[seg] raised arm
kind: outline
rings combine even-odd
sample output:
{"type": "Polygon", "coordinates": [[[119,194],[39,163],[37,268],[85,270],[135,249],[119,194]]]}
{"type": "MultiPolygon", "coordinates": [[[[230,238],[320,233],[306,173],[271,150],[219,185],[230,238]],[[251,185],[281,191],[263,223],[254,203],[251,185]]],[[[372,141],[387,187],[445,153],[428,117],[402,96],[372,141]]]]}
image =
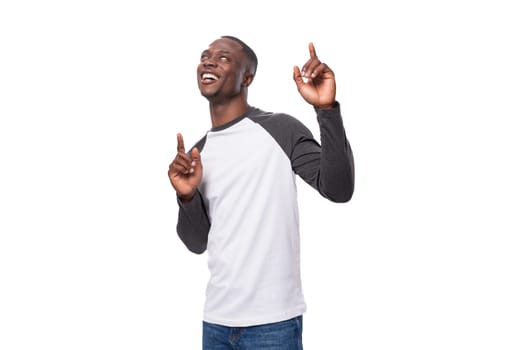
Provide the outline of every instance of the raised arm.
{"type": "Polygon", "coordinates": [[[314,45],[309,43],[309,58],[300,71],[298,66],[294,67],[293,77],[299,92],[304,99],[315,108],[320,129],[321,145],[316,142],[308,129],[303,126],[298,127],[291,155],[293,170],[307,182],[318,190],[322,195],[335,202],[347,202],[353,195],[355,179],[353,154],[345,132],[339,104],[336,100],[336,85],[334,72],[324,63],[319,60],[314,45]]]}
{"type": "Polygon", "coordinates": [[[200,156],[198,149],[195,146],[190,153],[186,153],[182,134],[177,134],[177,154],[175,158],[169,166],[168,175],[171,183],[177,194],[177,198],[179,206],[179,211],[177,227],[177,231],[180,238],[189,250],[195,253],[200,254],[206,251],[208,235],[210,224],[198,187],[202,178],[202,166],[200,156]]]}

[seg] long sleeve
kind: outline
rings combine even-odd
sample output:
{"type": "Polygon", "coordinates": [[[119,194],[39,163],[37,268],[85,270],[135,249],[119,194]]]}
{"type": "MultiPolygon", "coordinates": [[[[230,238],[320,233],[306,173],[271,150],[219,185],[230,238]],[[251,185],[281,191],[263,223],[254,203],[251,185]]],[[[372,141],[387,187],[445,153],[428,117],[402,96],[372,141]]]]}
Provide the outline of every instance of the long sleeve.
{"type": "Polygon", "coordinates": [[[351,199],[354,189],[354,163],[352,150],[347,139],[340,110],[340,106],[337,101],[332,109],[315,109],[320,129],[321,144],[317,142],[309,129],[297,119],[289,115],[281,113],[270,113],[259,110],[252,119],[263,127],[275,140],[279,144],[290,160],[293,171],[326,198],[335,202],[346,202],[351,199]]]}
{"type": "Polygon", "coordinates": [[[191,201],[183,204],[178,198],[179,210],[177,228],[178,235],[183,242],[190,251],[197,254],[201,254],[206,251],[210,226],[209,218],[208,218],[201,194],[198,190],[197,192],[191,201]]]}
{"type": "Polygon", "coordinates": [[[315,109],[320,129],[321,146],[316,142],[307,127],[300,128],[294,137],[294,143],[291,156],[292,166],[295,172],[309,184],[318,190],[320,194],[334,202],[346,202],[350,200],[354,191],[355,177],[353,153],[345,133],[339,103],[331,109],[315,109]]]}

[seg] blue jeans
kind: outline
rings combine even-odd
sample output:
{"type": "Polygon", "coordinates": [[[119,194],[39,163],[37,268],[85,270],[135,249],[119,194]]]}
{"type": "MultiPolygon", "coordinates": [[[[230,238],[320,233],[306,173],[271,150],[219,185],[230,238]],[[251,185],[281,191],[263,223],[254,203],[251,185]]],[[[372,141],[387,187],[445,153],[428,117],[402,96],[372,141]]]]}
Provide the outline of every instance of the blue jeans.
{"type": "Polygon", "coordinates": [[[302,350],[302,315],[289,320],[273,323],[255,326],[245,327],[230,327],[203,322],[203,350],[302,350]]]}

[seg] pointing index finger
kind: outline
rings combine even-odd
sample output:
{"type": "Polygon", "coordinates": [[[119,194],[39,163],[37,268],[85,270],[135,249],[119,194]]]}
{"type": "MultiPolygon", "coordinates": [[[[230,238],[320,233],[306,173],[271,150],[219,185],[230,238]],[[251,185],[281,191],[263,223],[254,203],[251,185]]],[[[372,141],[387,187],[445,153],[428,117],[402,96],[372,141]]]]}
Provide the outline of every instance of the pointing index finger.
{"type": "Polygon", "coordinates": [[[185,148],[182,134],[178,133],[177,136],[177,151],[180,152],[185,153],[185,148]]]}
{"type": "Polygon", "coordinates": [[[315,49],[314,45],[311,41],[309,44],[309,48],[310,56],[312,59],[318,59],[315,49]]]}

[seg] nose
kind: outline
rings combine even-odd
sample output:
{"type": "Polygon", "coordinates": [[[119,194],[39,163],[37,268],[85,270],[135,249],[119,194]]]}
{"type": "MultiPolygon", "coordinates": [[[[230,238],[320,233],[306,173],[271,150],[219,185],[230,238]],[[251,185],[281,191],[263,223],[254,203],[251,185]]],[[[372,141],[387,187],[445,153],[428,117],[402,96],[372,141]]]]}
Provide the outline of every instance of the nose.
{"type": "Polygon", "coordinates": [[[200,63],[205,67],[215,67],[217,64],[215,60],[213,58],[209,57],[205,59],[200,63]]]}

